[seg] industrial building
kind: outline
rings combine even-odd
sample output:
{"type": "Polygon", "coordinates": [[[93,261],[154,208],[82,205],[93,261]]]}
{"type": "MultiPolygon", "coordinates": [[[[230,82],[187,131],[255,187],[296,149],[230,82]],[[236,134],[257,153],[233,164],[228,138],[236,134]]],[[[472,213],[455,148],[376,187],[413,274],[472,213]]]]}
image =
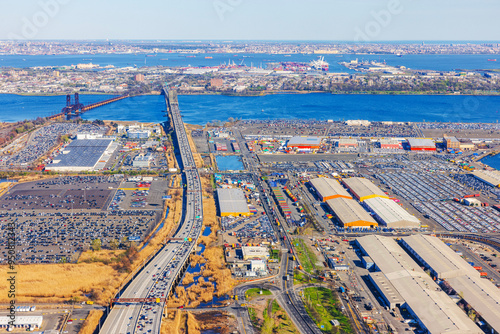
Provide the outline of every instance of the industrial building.
{"type": "Polygon", "coordinates": [[[436,151],[436,147],[434,141],[430,139],[415,138],[412,138],[408,139],[408,144],[410,148],[411,151],[436,151]]]}
{"type": "Polygon", "coordinates": [[[355,177],[350,178],[346,178],[341,181],[361,203],[362,202],[367,199],[372,198],[378,197],[385,198],[390,198],[382,190],[369,180],[365,178],[355,177]]]}
{"type": "Polygon", "coordinates": [[[352,199],[352,197],[338,181],[334,179],[327,178],[321,177],[322,178],[317,178],[310,180],[310,182],[319,197],[324,202],[331,199],[340,197],[352,199]]]}
{"type": "Polygon", "coordinates": [[[98,169],[98,166],[105,167],[101,160],[105,156],[109,159],[116,147],[113,143],[113,139],[89,139],[77,140],[79,139],[73,141],[65,147],[59,155],[54,158],[51,164],[46,165],[45,170],[50,171],[72,172],[91,171],[98,169]]]}
{"type": "Polygon", "coordinates": [[[342,148],[357,148],[358,146],[358,141],[357,139],[347,138],[340,138],[337,142],[337,147],[342,148]]]}
{"type": "Polygon", "coordinates": [[[221,217],[228,216],[247,216],[251,215],[245,196],[242,190],[238,188],[222,188],[217,190],[217,194],[220,213],[221,217]]]}
{"type": "Polygon", "coordinates": [[[457,139],[456,137],[449,137],[445,135],[443,138],[443,141],[446,147],[446,149],[460,149],[460,143],[457,139]]]}
{"type": "Polygon", "coordinates": [[[401,141],[394,139],[384,138],[386,139],[380,139],[378,142],[378,147],[382,149],[402,149],[402,145],[401,141]]]}
{"type": "Polygon", "coordinates": [[[342,198],[344,197],[340,197],[332,199],[325,201],[331,210],[336,216],[341,226],[346,227],[376,227],[379,225],[377,223],[371,216],[359,203],[352,199],[342,198]]]}
{"type": "Polygon", "coordinates": [[[136,129],[132,130],[129,130],[127,133],[127,137],[131,139],[147,139],[151,136],[151,132],[148,130],[143,130],[136,129]]]}
{"type": "Polygon", "coordinates": [[[321,138],[319,137],[309,137],[305,136],[303,137],[295,136],[297,137],[292,137],[287,143],[287,147],[289,148],[304,149],[311,149],[309,150],[319,149],[321,144],[321,138]]]}
{"type": "Polygon", "coordinates": [[[471,173],[474,177],[489,185],[494,187],[498,187],[500,184],[500,172],[496,171],[489,171],[483,170],[481,171],[475,171],[471,173]]]}
{"type": "Polygon", "coordinates": [[[444,333],[479,334],[483,331],[467,316],[465,312],[456,305],[455,301],[442,291],[436,283],[392,238],[376,235],[370,235],[355,239],[364,254],[370,256],[375,264],[376,269],[381,272],[370,276],[370,278],[385,301],[389,301],[388,306],[405,308],[413,317],[420,327],[431,333],[444,333]]]}
{"type": "Polygon", "coordinates": [[[269,257],[269,250],[267,247],[257,246],[242,246],[241,248],[243,260],[256,259],[254,258],[264,259],[268,259],[269,257]]]}
{"type": "Polygon", "coordinates": [[[404,299],[401,296],[396,289],[382,272],[370,272],[368,276],[373,285],[377,290],[387,306],[391,309],[396,309],[394,308],[399,307],[405,303],[404,299]]]}
{"type": "Polygon", "coordinates": [[[135,157],[132,163],[132,166],[138,168],[148,168],[150,167],[150,163],[153,158],[151,154],[145,154],[147,155],[140,154],[135,157]]]}
{"type": "Polygon", "coordinates": [[[435,278],[446,280],[449,284],[488,324],[492,328],[498,333],[500,333],[500,290],[491,282],[486,279],[480,277],[480,273],[449,247],[438,238],[425,235],[412,235],[414,236],[404,237],[401,242],[404,248],[408,251],[422,264],[431,271],[431,273],[435,278]]]}
{"type": "Polygon", "coordinates": [[[395,202],[393,200],[379,197],[378,197],[368,199],[363,202],[366,207],[373,215],[378,222],[390,228],[420,228],[420,220],[411,214],[395,202]]]}

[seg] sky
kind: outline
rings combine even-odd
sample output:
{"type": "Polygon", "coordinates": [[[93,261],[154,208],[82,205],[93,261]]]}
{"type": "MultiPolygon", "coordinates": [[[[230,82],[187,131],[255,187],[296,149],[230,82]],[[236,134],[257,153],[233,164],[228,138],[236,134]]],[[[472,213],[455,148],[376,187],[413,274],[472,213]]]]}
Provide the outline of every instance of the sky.
{"type": "Polygon", "coordinates": [[[496,0],[312,0],[305,1],[289,0],[111,0],[0,0],[0,39],[75,39],[79,40],[104,39],[193,40],[317,40],[340,41],[416,41],[447,40],[454,41],[489,40],[500,41],[500,21],[497,16],[500,11],[500,1],[496,0]]]}

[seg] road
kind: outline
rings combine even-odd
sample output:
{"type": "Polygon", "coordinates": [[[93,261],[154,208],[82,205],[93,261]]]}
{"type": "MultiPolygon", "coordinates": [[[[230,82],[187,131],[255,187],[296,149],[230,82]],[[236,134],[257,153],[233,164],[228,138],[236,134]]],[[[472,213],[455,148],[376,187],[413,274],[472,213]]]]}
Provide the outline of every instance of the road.
{"type": "Polygon", "coordinates": [[[165,87],[165,97],[167,108],[170,112],[170,118],[173,124],[181,157],[185,188],[183,204],[183,213],[178,229],[173,238],[179,238],[184,241],[172,241],[166,244],[139,273],[119,296],[118,300],[107,317],[100,333],[129,334],[140,332],[160,333],[161,322],[166,300],[175,285],[176,278],[180,278],[182,269],[196,245],[201,232],[203,216],[202,195],[201,183],[181,117],[175,92],[170,92],[165,87]],[[153,298],[153,300],[145,301],[141,298],[153,298]]]}

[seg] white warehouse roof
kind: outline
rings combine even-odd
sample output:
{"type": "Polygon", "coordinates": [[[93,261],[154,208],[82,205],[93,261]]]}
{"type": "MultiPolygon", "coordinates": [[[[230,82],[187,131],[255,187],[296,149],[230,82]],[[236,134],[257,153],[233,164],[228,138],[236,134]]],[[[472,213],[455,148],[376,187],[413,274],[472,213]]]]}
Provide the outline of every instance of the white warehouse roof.
{"type": "Polygon", "coordinates": [[[416,228],[420,227],[420,220],[408,212],[395,202],[393,200],[379,197],[376,197],[365,200],[364,202],[371,212],[375,214],[375,217],[388,227],[397,228],[416,228]]]}
{"type": "Polygon", "coordinates": [[[349,198],[351,199],[352,197],[347,191],[337,180],[323,177],[317,178],[310,180],[311,185],[314,187],[317,193],[321,197],[322,201],[325,201],[333,198],[340,197],[349,198]]]}
{"type": "Polygon", "coordinates": [[[475,269],[448,246],[438,238],[425,235],[413,235],[402,239],[403,246],[408,249],[424,264],[441,278],[445,279],[456,292],[461,294],[462,298],[493,328],[496,332],[500,332],[500,290],[488,280],[480,277],[479,272],[475,269]]]}
{"type": "Polygon", "coordinates": [[[230,215],[249,214],[249,209],[244,194],[242,190],[238,188],[222,188],[217,190],[217,194],[220,211],[222,215],[230,215]]]}
{"type": "Polygon", "coordinates": [[[483,332],[456,304],[420,267],[392,238],[375,235],[370,235],[356,239],[363,251],[367,253],[405,301],[405,306],[415,317],[419,323],[431,333],[476,334],[483,332]]]}

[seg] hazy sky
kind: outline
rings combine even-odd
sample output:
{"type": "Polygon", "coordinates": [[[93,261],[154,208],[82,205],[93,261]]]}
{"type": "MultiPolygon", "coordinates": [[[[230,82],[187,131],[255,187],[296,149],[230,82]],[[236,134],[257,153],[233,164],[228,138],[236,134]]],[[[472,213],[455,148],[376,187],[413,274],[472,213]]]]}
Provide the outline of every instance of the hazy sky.
{"type": "Polygon", "coordinates": [[[0,0],[0,39],[16,38],[33,39],[176,39],[202,40],[207,39],[232,40],[240,39],[263,40],[368,40],[372,41],[393,40],[500,40],[500,1],[496,0],[313,0],[306,1],[286,0],[121,0],[0,0]]]}

